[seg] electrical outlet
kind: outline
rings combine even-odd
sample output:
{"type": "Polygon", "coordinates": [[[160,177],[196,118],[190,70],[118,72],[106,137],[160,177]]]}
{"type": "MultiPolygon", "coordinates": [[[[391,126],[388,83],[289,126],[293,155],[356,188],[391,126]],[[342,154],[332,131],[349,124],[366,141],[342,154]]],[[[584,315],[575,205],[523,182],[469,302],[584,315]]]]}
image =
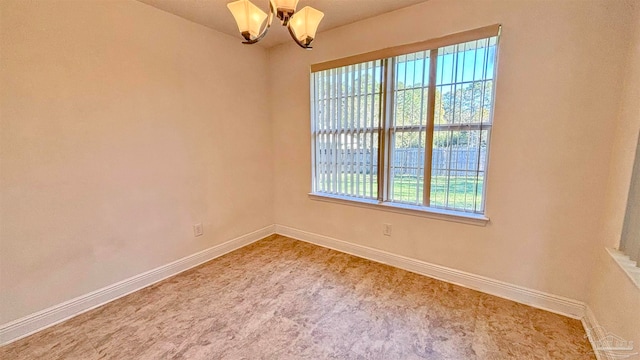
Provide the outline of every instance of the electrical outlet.
{"type": "Polygon", "coordinates": [[[391,236],[392,232],[392,225],[390,224],[383,224],[383,235],[387,236],[391,236]]]}
{"type": "Polygon", "coordinates": [[[203,228],[202,223],[196,223],[198,224],[194,224],[193,227],[194,237],[202,236],[203,234],[203,228]]]}

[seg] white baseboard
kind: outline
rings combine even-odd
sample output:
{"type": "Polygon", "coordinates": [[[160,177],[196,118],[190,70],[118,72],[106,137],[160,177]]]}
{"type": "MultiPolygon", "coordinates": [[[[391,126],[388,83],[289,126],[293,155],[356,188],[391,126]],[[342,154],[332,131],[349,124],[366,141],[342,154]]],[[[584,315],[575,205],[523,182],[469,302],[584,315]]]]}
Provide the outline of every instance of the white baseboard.
{"type": "Polygon", "coordinates": [[[59,304],[0,326],[0,346],[5,345],[90,310],[148,286],[235,250],[243,247],[275,233],[275,226],[271,225],[241,236],[165,265],[119,282],[59,304]]]}
{"type": "Polygon", "coordinates": [[[493,279],[438,265],[433,264],[368,247],[281,225],[276,225],[275,233],[282,235],[377,262],[385,264],[461,286],[507,299],[576,319],[582,319],[585,314],[585,304],[579,301],[507,283],[493,279]]]}
{"type": "MultiPolygon", "coordinates": [[[[596,329],[598,324],[594,316],[582,302],[534,290],[454,269],[398,255],[384,251],[281,225],[271,225],[141,274],[51,307],[0,326],[0,346],[17,340],[146,287],[155,283],[252,243],[275,233],[377,262],[386,264],[409,271],[455,284],[577,319],[581,319],[585,328],[596,329]]],[[[597,360],[609,360],[601,357],[597,360]]]]}
{"type": "MultiPolygon", "coordinates": [[[[585,308],[585,315],[582,319],[582,324],[585,330],[588,335],[588,339],[591,344],[592,348],[596,347],[595,341],[598,339],[604,339],[606,335],[603,328],[599,324],[594,314],[590,308],[587,305],[585,308]]],[[[599,351],[594,351],[597,360],[614,360],[611,358],[605,352],[599,351]]]]}
{"type": "Polygon", "coordinates": [[[585,315],[582,320],[583,327],[584,327],[589,341],[593,349],[597,360],[608,360],[631,359],[640,359],[639,349],[631,346],[632,349],[621,349],[617,350],[609,348],[602,348],[603,344],[606,347],[611,346],[610,339],[617,339],[624,340],[609,332],[601,326],[592,310],[589,306],[586,306],[585,311],[585,315]]]}

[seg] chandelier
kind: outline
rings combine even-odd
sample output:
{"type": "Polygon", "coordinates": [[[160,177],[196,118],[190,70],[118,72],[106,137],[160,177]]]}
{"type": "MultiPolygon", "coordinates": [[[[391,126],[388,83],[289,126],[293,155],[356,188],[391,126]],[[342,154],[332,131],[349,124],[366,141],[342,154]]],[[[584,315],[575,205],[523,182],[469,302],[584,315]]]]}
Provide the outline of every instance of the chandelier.
{"type": "Polygon", "coordinates": [[[311,7],[307,6],[296,12],[298,0],[269,0],[269,6],[270,10],[268,15],[255,5],[248,0],[239,0],[226,4],[234,17],[240,32],[244,39],[244,44],[254,44],[261,40],[266,34],[271,25],[274,15],[280,19],[282,25],[286,26],[291,36],[296,43],[303,48],[307,49],[311,49],[310,43],[314,40],[318,26],[324,15],[322,12],[311,7]],[[267,25],[263,25],[268,16],[267,25]]]}

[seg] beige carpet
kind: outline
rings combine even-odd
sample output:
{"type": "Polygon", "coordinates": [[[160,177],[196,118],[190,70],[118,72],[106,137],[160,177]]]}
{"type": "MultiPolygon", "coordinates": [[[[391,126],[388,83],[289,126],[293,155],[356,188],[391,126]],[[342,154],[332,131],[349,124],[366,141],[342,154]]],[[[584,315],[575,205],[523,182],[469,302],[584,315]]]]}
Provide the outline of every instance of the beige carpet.
{"type": "Polygon", "coordinates": [[[0,348],[1,359],[350,359],[595,359],[580,322],[575,320],[338,252],[279,236],[273,236],[21,340],[0,348]]]}

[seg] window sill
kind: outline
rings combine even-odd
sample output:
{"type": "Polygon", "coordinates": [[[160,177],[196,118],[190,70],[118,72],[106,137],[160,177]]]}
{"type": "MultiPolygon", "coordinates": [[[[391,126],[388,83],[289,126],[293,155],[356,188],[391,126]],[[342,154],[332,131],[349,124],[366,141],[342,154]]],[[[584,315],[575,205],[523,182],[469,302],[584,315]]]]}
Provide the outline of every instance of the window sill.
{"type": "Polygon", "coordinates": [[[640,290],[640,268],[636,264],[636,262],[632,261],[629,257],[622,252],[618,250],[610,248],[605,248],[614,260],[622,269],[636,286],[640,290]]]}
{"type": "Polygon", "coordinates": [[[392,212],[415,216],[430,218],[473,225],[480,226],[485,226],[491,220],[484,215],[432,208],[405,204],[401,204],[385,202],[379,202],[376,200],[353,198],[344,196],[314,193],[308,193],[309,199],[359,207],[392,212]]]}

